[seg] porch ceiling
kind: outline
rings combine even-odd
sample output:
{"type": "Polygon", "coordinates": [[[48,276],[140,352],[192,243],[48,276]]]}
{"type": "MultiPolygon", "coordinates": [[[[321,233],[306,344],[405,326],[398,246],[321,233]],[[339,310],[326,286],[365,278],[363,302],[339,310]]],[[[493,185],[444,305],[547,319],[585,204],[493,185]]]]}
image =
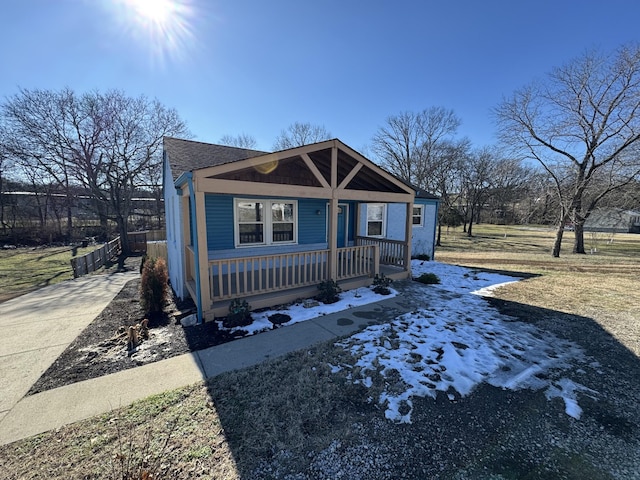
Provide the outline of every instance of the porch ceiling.
{"type": "Polygon", "coordinates": [[[244,188],[248,183],[271,184],[325,188],[337,188],[365,192],[389,193],[403,195],[414,193],[410,188],[356,152],[346,148],[341,148],[344,144],[338,141],[330,141],[317,144],[317,149],[302,148],[285,151],[237,162],[234,166],[228,165],[217,171],[215,167],[204,172],[205,178],[213,180],[225,180],[242,183],[244,188]],[[332,161],[334,145],[337,144],[336,167],[336,184],[332,186],[332,161]]]}

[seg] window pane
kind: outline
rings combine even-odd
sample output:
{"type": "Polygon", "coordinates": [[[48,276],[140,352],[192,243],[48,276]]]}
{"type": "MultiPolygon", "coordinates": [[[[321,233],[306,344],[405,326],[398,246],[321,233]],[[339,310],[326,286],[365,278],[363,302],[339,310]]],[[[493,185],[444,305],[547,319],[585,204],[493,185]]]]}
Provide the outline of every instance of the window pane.
{"type": "Polygon", "coordinates": [[[421,225],[421,220],[420,216],[414,216],[413,219],[413,225],[421,225]]]}
{"type": "Polygon", "coordinates": [[[284,221],[289,222],[293,222],[293,207],[294,207],[292,203],[272,203],[272,220],[275,222],[279,222],[284,221]]]}
{"type": "Polygon", "coordinates": [[[382,222],[368,222],[367,230],[367,234],[370,236],[381,236],[382,234],[382,222]]]}
{"type": "Polygon", "coordinates": [[[416,216],[420,216],[421,214],[421,207],[413,207],[413,215],[416,216]]]}
{"type": "Polygon", "coordinates": [[[259,202],[238,202],[238,218],[239,222],[259,222],[263,221],[263,204],[259,202]]]}
{"type": "Polygon", "coordinates": [[[273,242],[290,242],[294,240],[294,228],[293,223],[277,223],[273,225],[273,242]]]}
{"type": "Polygon", "coordinates": [[[368,205],[367,210],[367,219],[371,221],[380,221],[380,223],[383,219],[383,215],[384,207],[383,205],[368,205]]]}
{"type": "Polygon", "coordinates": [[[240,224],[239,227],[240,244],[264,243],[263,224],[240,224]]]}

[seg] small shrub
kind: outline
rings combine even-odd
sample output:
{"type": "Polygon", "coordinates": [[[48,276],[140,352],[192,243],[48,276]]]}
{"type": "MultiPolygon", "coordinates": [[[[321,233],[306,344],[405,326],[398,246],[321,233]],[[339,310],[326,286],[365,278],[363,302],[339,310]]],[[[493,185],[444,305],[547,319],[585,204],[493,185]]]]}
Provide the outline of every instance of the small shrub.
{"type": "Polygon", "coordinates": [[[167,299],[169,278],[166,263],[162,258],[146,258],[141,273],[141,284],[140,289],[142,306],[146,313],[151,314],[157,314],[162,312],[167,299]]]}
{"type": "Polygon", "coordinates": [[[372,288],[375,293],[382,295],[389,295],[391,292],[389,287],[393,280],[385,276],[383,272],[380,275],[376,274],[373,281],[373,286],[372,288]]]}
{"type": "Polygon", "coordinates": [[[277,325],[278,325],[289,322],[291,320],[291,316],[288,315],[288,314],[276,313],[268,317],[268,319],[272,324],[277,325]]]}
{"type": "Polygon", "coordinates": [[[229,313],[225,319],[223,319],[223,326],[226,328],[232,328],[250,325],[253,320],[251,316],[251,308],[246,300],[233,299],[229,307],[229,313]]]}
{"type": "Polygon", "coordinates": [[[424,261],[428,261],[430,260],[430,256],[427,254],[419,254],[413,257],[413,258],[417,260],[424,261]]]}
{"type": "Polygon", "coordinates": [[[122,426],[120,420],[116,417],[116,433],[117,437],[116,448],[111,458],[111,471],[108,477],[113,480],[152,480],[158,478],[166,478],[173,466],[171,460],[167,460],[167,454],[170,450],[170,444],[179,424],[179,416],[172,420],[167,426],[167,432],[160,435],[149,426],[141,433],[135,425],[122,426]]]}
{"type": "Polygon", "coordinates": [[[430,273],[423,273],[418,277],[414,278],[414,280],[424,284],[440,284],[440,280],[438,276],[436,274],[430,273]]]}
{"type": "Polygon", "coordinates": [[[329,304],[337,302],[339,299],[338,294],[342,290],[334,280],[328,280],[322,282],[317,286],[320,292],[315,298],[322,303],[329,304]]]}

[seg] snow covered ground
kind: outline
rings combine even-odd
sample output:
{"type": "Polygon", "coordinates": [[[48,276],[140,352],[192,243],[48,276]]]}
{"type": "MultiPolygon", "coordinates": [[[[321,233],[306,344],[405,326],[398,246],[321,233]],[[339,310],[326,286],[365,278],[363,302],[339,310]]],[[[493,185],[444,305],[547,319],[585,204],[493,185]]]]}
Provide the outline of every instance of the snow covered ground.
{"type": "Polygon", "coordinates": [[[588,362],[582,350],[576,345],[540,330],[533,326],[502,315],[477,293],[487,294],[493,286],[517,280],[506,276],[473,271],[465,268],[434,262],[413,261],[412,266],[414,277],[426,272],[437,274],[442,284],[423,287],[425,307],[399,317],[389,324],[372,326],[339,343],[356,358],[355,366],[347,365],[331,366],[334,372],[348,368],[350,379],[371,389],[377,374],[384,378],[383,391],[376,400],[386,408],[385,414],[388,419],[398,422],[411,422],[412,398],[429,396],[435,398],[437,391],[445,392],[451,400],[467,395],[481,382],[505,389],[544,389],[548,399],[559,397],[564,400],[566,413],[579,420],[581,412],[578,402],[578,392],[594,397],[598,393],[570,379],[572,373],[580,373],[579,365],[588,362]]]}
{"type": "MultiPolygon", "coordinates": [[[[391,294],[384,296],[375,293],[369,288],[359,288],[339,293],[340,300],[332,304],[325,304],[321,303],[310,308],[306,308],[303,303],[298,303],[290,305],[285,308],[252,313],[253,321],[251,325],[232,329],[230,331],[239,330],[247,331],[249,335],[272,329],[273,325],[268,318],[277,313],[290,315],[291,320],[281,325],[286,326],[301,322],[329,314],[368,304],[396,296],[398,292],[390,287],[391,294]]],[[[224,328],[219,321],[219,328],[224,328]]]]}
{"type": "MultiPolygon", "coordinates": [[[[578,393],[596,397],[596,392],[571,379],[572,374],[585,373],[580,367],[588,362],[580,347],[515,319],[502,315],[483,298],[499,286],[519,279],[431,261],[425,262],[414,260],[412,264],[413,276],[417,277],[424,273],[435,273],[442,282],[437,285],[415,284],[410,295],[416,295],[425,306],[403,315],[388,324],[372,326],[337,344],[350,352],[355,359],[355,365],[330,365],[334,373],[346,369],[351,380],[368,388],[373,386],[375,378],[383,377],[385,386],[376,401],[385,408],[385,417],[396,422],[411,422],[412,398],[429,396],[435,398],[437,391],[445,392],[451,400],[467,395],[481,382],[511,390],[525,389],[544,390],[547,399],[563,398],[566,413],[579,420],[582,411],[578,403],[578,393]]],[[[308,309],[298,303],[279,310],[271,310],[253,314],[254,323],[241,329],[253,334],[274,328],[268,317],[276,313],[285,313],[292,318],[284,326],[385,299],[366,287],[341,293],[339,302],[329,305],[321,304],[308,309]]],[[[393,288],[391,296],[399,294],[393,288]]]]}

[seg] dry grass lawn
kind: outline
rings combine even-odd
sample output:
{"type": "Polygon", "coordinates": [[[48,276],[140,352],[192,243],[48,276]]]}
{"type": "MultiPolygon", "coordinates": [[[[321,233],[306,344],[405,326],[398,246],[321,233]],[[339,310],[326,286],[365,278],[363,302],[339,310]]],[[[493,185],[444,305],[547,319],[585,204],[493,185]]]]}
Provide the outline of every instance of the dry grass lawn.
{"type": "MultiPolygon", "coordinates": [[[[0,250],[0,302],[44,286],[55,284],[74,277],[71,266],[72,250],[70,246],[50,248],[22,248],[11,250],[0,250]]],[[[77,255],[83,255],[98,247],[77,248],[77,255]]]]}
{"type": "Polygon", "coordinates": [[[598,251],[585,255],[575,255],[571,253],[574,232],[566,232],[560,258],[553,258],[550,253],[553,244],[554,234],[553,229],[528,227],[479,225],[475,227],[475,236],[469,240],[461,231],[450,232],[443,239],[443,248],[437,250],[437,259],[443,262],[473,267],[526,273],[540,275],[497,290],[496,296],[502,299],[596,319],[604,329],[611,333],[628,348],[640,356],[640,262],[640,234],[585,234],[585,243],[598,251]]]}
{"type": "MultiPolygon", "coordinates": [[[[437,254],[438,261],[495,270],[531,274],[526,280],[497,289],[497,298],[523,305],[523,312],[565,312],[569,323],[591,319],[614,336],[621,346],[611,344],[630,368],[619,368],[621,377],[605,381],[602,389],[615,391],[616,402],[602,398],[590,404],[601,426],[589,420],[574,422],[564,413],[561,404],[548,402],[540,392],[506,392],[483,385],[467,398],[454,402],[444,399],[415,401],[416,421],[411,425],[396,425],[384,420],[380,407],[370,402],[367,390],[330,373],[329,364],[345,362],[344,351],[328,343],[253,368],[221,375],[210,382],[156,396],[114,412],[0,448],[0,470],[5,479],[68,478],[143,478],[141,470],[154,471],[157,478],[276,479],[338,478],[365,479],[412,478],[556,478],[580,479],[640,478],[624,448],[636,449],[640,445],[633,421],[635,394],[633,379],[640,356],[640,235],[616,235],[610,244],[605,237],[589,239],[597,248],[597,254],[576,256],[565,251],[559,260],[550,257],[552,230],[477,225],[474,239],[465,238],[461,231],[447,233],[437,254]],[[619,458],[597,455],[607,444],[619,458]],[[613,403],[627,412],[626,417],[612,415],[613,403]],[[620,467],[618,471],[602,466],[603,458],[620,467]],[[486,476],[465,476],[464,472],[484,471],[486,476]]],[[[603,378],[616,376],[617,364],[609,367],[603,363],[603,378]]],[[[568,231],[565,244],[568,249],[573,235],[568,231]]],[[[597,325],[591,324],[589,332],[599,331],[597,325]]]]}

